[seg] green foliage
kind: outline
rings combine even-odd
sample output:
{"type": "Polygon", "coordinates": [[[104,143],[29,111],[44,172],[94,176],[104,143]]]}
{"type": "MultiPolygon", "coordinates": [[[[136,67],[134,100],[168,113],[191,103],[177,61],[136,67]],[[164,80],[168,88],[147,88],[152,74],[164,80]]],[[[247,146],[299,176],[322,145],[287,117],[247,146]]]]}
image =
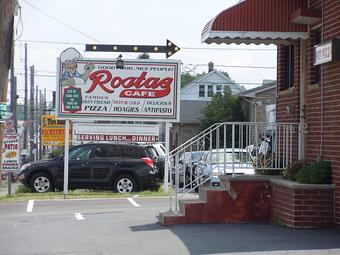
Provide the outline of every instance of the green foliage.
{"type": "Polygon", "coordinates": [[[239,97],[233,96],[230,89],[226,88],[223,95],[221,94],[215,94],[212,99],[208,104],[202,111],[203,118],[201,120],[201,126],[202,130],[207,128],[216,123],[225,122],[240,122],[245,120],[245,113],[241,105],[241,101],[239,97]]]}
{"type": "Polygon", "coordinates": [[[188,84],[196,79],[197,79],[203,76],[205,74],[203,73],[204,74],[199,74],[193,75],[188,72],[184,73],[182,73],[181,76],[181,88],[182,88],[188,84]]]}
{"type": "Polygon", "coordinates": [[[296,181],[295,177],[299,170],[306,166],[306,162],[302,161],[297,161],[288,166],[283,170],[281,174],[287,179],[289,180],[296,181]]]}
{"type": "Polygon", "coordinates": [[[331,182],[331,166],[329,161],[320,161],[312,165],[308,165],[300,169],[295,176],[296,181],[300,183],[313,184],[330,184],[331,182]]]}
{"type": "Polygon", "coordinates": [[[139,55],[138,55],[137,59],[150,59],[150,55],[147,53],[143,53],[139,55]]]}
{"type": "Polygon", "coordinates": [[[62,151],[63,150],[58,149],[54,149],[54,151],[53,149],[49,155],[49,158],[57,158],[61,155],[62,151]]]}

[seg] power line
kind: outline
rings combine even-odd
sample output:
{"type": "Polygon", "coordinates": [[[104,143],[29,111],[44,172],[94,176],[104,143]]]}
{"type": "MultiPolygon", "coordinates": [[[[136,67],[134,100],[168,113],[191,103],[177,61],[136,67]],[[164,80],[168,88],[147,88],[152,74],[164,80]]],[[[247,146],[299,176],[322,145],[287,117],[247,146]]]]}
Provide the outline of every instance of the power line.
{"type": "MultiPolygon", "coordinates": [[[[226,51],[276,51],[276,49],[266,49],[262,48],[258,49],[244,48],[245,49],[233,48],[220,48],[200,47],[181,47],[181,50],[207,50],[226,51]]],[[[34,40],[19,40],[17,41],[28,43],[34,43],[51,44],[70,45],[86,45],[85,43],[73,42],[54,41],[34,40]]]]}
{"type": "Polygon", "coordinates": [[[51,15],[44,11],[32,4],[25,0],[21,0],[44,15],[65,26],[74,31],[81,34],[82,35],[95,41],[99,43],[103,43],[99,41],[91,36],[86,34],[79,30],[63,22],[51,15]]]}

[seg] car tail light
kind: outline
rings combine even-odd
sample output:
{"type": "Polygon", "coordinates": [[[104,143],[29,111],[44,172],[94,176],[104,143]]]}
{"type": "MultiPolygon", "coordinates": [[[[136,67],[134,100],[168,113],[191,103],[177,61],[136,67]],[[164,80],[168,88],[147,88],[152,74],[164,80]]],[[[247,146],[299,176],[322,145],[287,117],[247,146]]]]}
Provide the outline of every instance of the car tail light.
{"type": "Polygon", "coordinates": [[[142,159],[144,162],[146,164],[152,168],[154,167],[154,163],[152,159],[148,157],[143,157],[142,159]]]}

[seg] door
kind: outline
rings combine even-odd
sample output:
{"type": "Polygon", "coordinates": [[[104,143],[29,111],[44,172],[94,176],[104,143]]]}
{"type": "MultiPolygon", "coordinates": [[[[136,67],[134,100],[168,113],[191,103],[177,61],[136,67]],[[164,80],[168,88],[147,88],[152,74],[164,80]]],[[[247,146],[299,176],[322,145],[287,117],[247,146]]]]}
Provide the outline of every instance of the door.
{"type": "Polygon", "coordinates": [[[115,168],[119,166],[120,162],[116,158],[120,158],[122,153],[122,149],[120,145],[109,144],[99,144],[94,146],[94,156],[91,162],[91,166],[93,173],[92,183],[96,186],[112,186],[112,175],[115,168]]]}
{"type": "Polygon", "coordinates": [[[92,146],[80,146],[70,152],[69,159],[69,186],[75,188],[85,188],[90,187],[92,174],[91,173],[91,160],[90,155],[91,157],[92,146]]]}

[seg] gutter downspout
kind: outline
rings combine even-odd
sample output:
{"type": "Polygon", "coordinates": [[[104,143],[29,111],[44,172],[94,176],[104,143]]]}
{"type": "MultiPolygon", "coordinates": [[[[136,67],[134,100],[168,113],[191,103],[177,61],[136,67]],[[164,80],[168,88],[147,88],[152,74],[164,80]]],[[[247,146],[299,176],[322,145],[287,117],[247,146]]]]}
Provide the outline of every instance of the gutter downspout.
{"type": "Polygon", "coordinates": [[[299,90],[300,98],[299,125],[298,146],[298,160],[304,160],[305,156],[305,132],[304,134],[305,128],[305,76],[306,46],[306,40],[300,39],[300,83],[299,90]]]}

